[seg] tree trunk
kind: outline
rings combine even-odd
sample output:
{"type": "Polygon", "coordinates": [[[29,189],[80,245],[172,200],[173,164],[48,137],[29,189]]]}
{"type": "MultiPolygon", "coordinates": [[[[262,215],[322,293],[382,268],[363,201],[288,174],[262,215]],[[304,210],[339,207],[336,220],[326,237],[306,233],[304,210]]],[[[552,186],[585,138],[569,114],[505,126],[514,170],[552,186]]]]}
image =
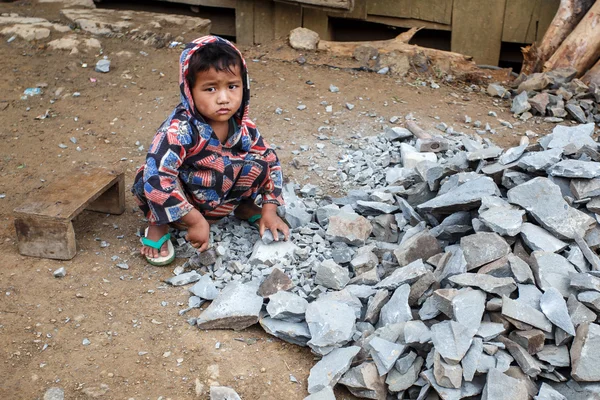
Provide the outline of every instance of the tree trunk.
{"type": "Polygon", "coordinates": [[[595,0],[561,0],[558,11],[547,30],[539,46],[535,43],[522,49],[524,60],[522,68],[522,73],[529,74],[541,71],[545,63],[552,56],[562,43],[574,29],[588,11],[595,0]]]}
{"type": "Polygon", "coordinates": [[[596,2],[590,9],[581,21],[562,44],[544,65],[544,70],[553,70],[559,68],[574,67],[578,72],[578,77],[584,74],[600,57],[600,2],[596,2]]]}
{"type": "Polygon", "coordinates": [[[593,84],[597,87],[600,88],[600,60],[598,60],[598,62],[590,69],[587,72],[583,77],[582,80],[585,84],[589,85],[593,84]]]}

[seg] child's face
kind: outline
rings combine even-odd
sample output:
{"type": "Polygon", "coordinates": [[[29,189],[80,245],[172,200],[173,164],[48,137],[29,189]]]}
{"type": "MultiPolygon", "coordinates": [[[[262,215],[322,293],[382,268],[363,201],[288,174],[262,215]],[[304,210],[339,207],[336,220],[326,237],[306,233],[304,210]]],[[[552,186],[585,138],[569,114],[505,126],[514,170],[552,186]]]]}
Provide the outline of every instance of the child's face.
{"type": "Polygon", "coordinates": [[[232,73],[226,70],[222,71],[218,71],[213,68],[197,73],[194,87],[192,89],[192,95],[195,106],[197,110],[205,119],[208,124],[212,126],[221,122],[227,122],[237,111],[241,105],[243,93],[243,84],[241,76],[240,67],[236,65],[231,67],[232,73]]]}

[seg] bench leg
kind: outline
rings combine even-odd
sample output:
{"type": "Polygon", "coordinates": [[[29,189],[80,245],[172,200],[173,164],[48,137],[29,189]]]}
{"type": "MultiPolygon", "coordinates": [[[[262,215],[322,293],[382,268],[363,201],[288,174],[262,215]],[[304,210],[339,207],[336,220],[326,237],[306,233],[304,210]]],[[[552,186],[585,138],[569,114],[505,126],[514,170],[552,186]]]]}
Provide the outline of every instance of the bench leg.
{"type": "Polygon", "coordinates": [[[86,207],[86,210],[112,214],[122,214],[125,210],[125,192],[124,175],[120,173],[118,180],[109,188],[95,200],[86,207]]]}
{"type": "Polygon", "coordinates": [[[71,221],[56,221],[47,219],[22,217],[15,219],[15,226],[17,235],[18,247],[20,254],[30,256],[63,260],[71,260],[76,254],[76,243],[74,230],[71,221]]]}

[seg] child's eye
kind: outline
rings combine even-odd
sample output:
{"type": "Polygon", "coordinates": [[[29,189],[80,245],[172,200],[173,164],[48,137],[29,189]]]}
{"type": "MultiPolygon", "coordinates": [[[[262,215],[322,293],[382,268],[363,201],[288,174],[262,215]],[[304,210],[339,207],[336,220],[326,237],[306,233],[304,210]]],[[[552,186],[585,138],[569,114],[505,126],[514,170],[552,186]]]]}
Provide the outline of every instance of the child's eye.
{"type": "Polygon", "coordinates": [[[233,84],[228,86],[230,87],[229,88],[233,90],[234,89],[236,89],[240,86],[233,84]]]}
{"type": "Polygon", "coordinates": [[[214,92],[215,88],[213,87],[208,87],[210,88],[206,88],[205,91],[210,92],[214,92]]]}

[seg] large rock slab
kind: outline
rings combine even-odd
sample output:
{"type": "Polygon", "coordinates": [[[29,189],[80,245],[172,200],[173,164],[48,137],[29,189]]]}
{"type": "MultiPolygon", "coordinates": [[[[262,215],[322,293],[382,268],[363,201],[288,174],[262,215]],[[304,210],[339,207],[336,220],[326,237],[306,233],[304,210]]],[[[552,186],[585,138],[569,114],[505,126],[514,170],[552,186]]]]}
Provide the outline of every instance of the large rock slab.
{"type": "Polygon", "coordinates": [[[563,160],[554,165],[547,170],[549,175],[568,178],[580,178],[591,179],[600,176],[600,163],[598,162],[575,160],[570,159],[566,160],[563,160]]]}
{"type": "Polygon", "coordinates": [[[493,368],[488,371],[485,388],[484,387],[481,399],[484,400],[528,400],[529,397],[526,385],[523,381],[513,378],[503,373],[495,368],[493,368]]]}
{"type": "Polygon", "coordinates": [[[502,307],[502,315],[516,320],[540,329],[546,332],[552,332],[552,324],[543,313],[528,305],[517,300],[513,300],[506,296],[503,296],[502,307]]]}
{"type": "Polygon", "coordinates": [[[471,327],[467,327],[455,321],[444,321],[431,326],[431,334],[433,345],[443,358],[447,362],[452,365],[459,363],[463,358],[469,349],[473,338],[478,330],[471,327]]]}
{"type": "Polygon", "coordinates": [[[508,295],[516,290],[517,286],[513,278],[499,278],[486,274],[464,273],[465,274],[460,274],[449,277],[448,280],[457,285],[465,287],[468,286],[478,288],[488,293],[499,295],[508,295]]]}
{"type": "Polygon", "coordinates": [[[536,225],[529,223],[523,223],[520,233],[521,236],[526,245],[533,251],[543,251],[556,253],[565,249],[568,245],[568,244],[557,238],[544,229],[536,225]]]}
{"type": "Polygon", "coordinates": [[[505,256],[511,252],[510,247],[504,239],[496,233],[486,232],[480,232],[475,234],[463,237],[460,241],[460,246],[464,254],[465,259],[467,263],[467,269],[468,271],[489,263],[505,256]]]}
{"type": "Polygon", "coordinates": [[[380,313],[379,324],[381,327],[389,324],[394,324],[411,320],[412,316],[411,310],[408,303],[408,299],[410,294],[410,285],[404,284],[395,290],[388,303],[383,306],[380,313]]]}
{"type": "Polygon", "coordinates": [[[265,265],[272,266],[279,263],[284,259],[293,259],[294,253],[298,248],[292,241],[279,241],[266,244],[261,240],[260,240],[255,243],[249,262],[252,265],[264,264],[265,265]]]}
{"type": "Polygon", "coordinates": [[[326,233],[327,239],[332,242],[342,242],[357,246],[363,246],[370,235],[372,231],[372,227],[369,221],[365,218],[357,214],[353,213],[342,212],[329,218],[329,224],[326,233]]]}
{"type": "Polygon", "coordinates": [[[540,307],[547,318],[555,325],[570,335],[575,337],[575,330],[568,311],[567,305],[561,293],[555,288],[548,288],[540,299],[540,307]]]}
{"type": "Polygon", "coordinates": [[[403,267],[397,268],[387,277],[374,286],[379,289],[382,288],[390,290],[394,290],[404,284],[412,284],[430,271],[430,269],[425,265],[421,259],[418,259],[403,267]]]}
{"type": "Polygon", "coordinates": [[[256,295],[256,287],[236,282],[232,282],[226,286],[211,304],[196,320],[196,325],[201,329],[227,329],[242,330],[258,322],[259,314],[263,304],[263,297],[256,295]]]}
{"type": "Polygon", "coordinates": [[[290,343],[301,346],[307,346],[308,341],[312,338],[306,322],[290,322],[283,320],[278,320],[268,317],[260,318],[260,325],[267,333],[290,343]]]}
{"type": "Polygon", "coordinates": [[[553,183],[548,178],[538,177],[509,190],[507,194],[509,202],[519,205],[528,211],[540,225],[562,239],[573,239],[577,236],[581,237],[585,236],[585,232],[596,223],[594,219],[586,214],[568,205],[563,198],[559,186],[553,183]]]}
{"type": "Polygon", "coordinates": [[[436,238],[430,234],[429,230],[425,230],[414,235],[401,243],[398,249],[393,251],[396,257],[400,266],[403,267],[419,259],[424,259],[426,260],[431,257],[442,252],[442,250],[436,238]]]}
{"type": "Polygon", "coordinates": [[[570,148],[573,153],[585,146],[589,146],[592,148],[597,148],[597,144],[591,137],[594,131],[595,126],[593,122],[586,124],[573,126],[557,125],[553,130],[551,134],[542,137],[539,142],[543,147],[545,149],[559,149],[570,148]]]}
{"type": "Polygon", "coordinates": [[[531,255],[530,260],[532,269],[538,286],[544,291],[554,287],[566,298],[575,293],[574,289],[570,287],[570,273],[577,273],[574,266],[565,258],[560,255],[554,253],[539,251],[534,251],[531,255]]]}
{"type": "Polygon", "coordinates": [[[376,365],[374,363],[366,362],[352,368],[344,374],[338,383],[346,386],[351,393],[358,397],[362,398],[382,400],[387,398],[387,390],[385,384],[385,377],[379,376],[376,365]]]}
{"type": "Polygon", "coordinates": [[[548,168],[560,161],[563,150],[561,149],[552,149],[547,151],[532,152],[524,154],[517,162],[518,167],[528,172],[544,171],[548,168]]]}
{"type": "Polygon", "coordinates": [[[308,379],[308,392],[312,394],[320,391],[326,388],[327,386],[331,387],[335,386],[344,373],[349,369],[353,359],[360,352],[360,347],[356,346],[350,346],[350,347],[335,349],[321,359],[311,370],[308,379]]]}
{"type": "Polygon", "coordinates": [[[369,341],[370,353],[375,363],[380,376],[382,376],[386,374],[393,368],[396,361],[400,356],[404,350],[405,346],[404,345],[388,341],[379,337],[374,337],[369,341]]]}
{"type": "Polygon", "coordinates": [[[196,284],[189,289],[192,294],[206,300],[212,301],[218,296],[219,292],[214,283],[208,274],[204,274],[196,284]]]}
{"type": "Polygon", "coordinates": [[[315,352],[322,355],[326,354],[336,347],[341,347],[350,341],[354,333],[356,316],[354,311],[351,307],[344,303],[337,301],[318,299],[308,305],[305,316],[312,337],[308,344],[315,352]]]}
{"type": "Polygon", "coordinates": [[[282,291],[281,291],[269,296],[269,302],[267,306],[267,311],[272,319],[285,320],[291,322],[299,322],[304,320],[304,316],[308,305],[308,301],[293,293],[282,291]]]}
{"type": "Polygon", "coordinates": [[[333,260],[329,259],[321,263],[314,269],[316,273],[315,278],[315,283],[334,290],[341,290],[347,285],[350,280],[348,270],[335,263],[333,260]]]}
{"type": "Polygon", "coordinates": [[[580,325],[577,329],[575,338],[570,350],[572,365],[571,375],[576,381],[585,382],[592,382],[600,380],[600,363],[598,360],[598,354],[600,354],[600,326],[593,323],[585,323],[580,325]]]}
{"type": "Polygon", "coordinates": [[[466,211],[471,210],[480,206],[482,197],[497,195],[499,194],[499,189],[491,178],[487,177],[481,177],[468,181],[454,188],[416,207],[421,211],[448,214],[458,211],[466,211]]]}
{"type": "Polygon", "coordinates": [[[284,272],[277,268],[274,268],[273,270],[261,283],[257,291],[258,295],[264,298],[268,297],[280,291],[286,291],[292,289],[294,285],[291,279],[284,272]]]}

